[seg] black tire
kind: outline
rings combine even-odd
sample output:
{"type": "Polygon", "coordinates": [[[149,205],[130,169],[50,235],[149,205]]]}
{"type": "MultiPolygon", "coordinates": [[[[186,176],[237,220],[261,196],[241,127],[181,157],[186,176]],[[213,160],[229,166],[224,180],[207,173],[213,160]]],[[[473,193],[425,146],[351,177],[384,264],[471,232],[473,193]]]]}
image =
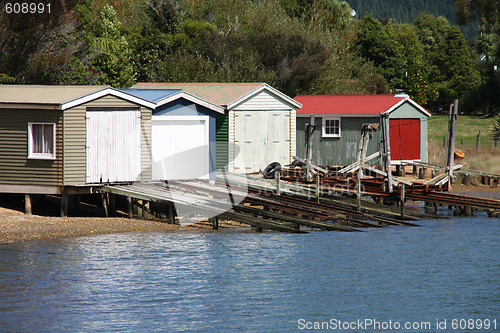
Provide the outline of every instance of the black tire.
{"type": "Polygon", "coordinates": [[[294,160],[290,165],[289,167],[292,168],[294,168],[298,166],[299,167],[303,167],[305,164],[304,163],[297,160],[294,160]]]}
{"type": "Polygon", "coordinates": [[[274,162],[270,164],[263,170],[263,174],[264,178],[269,179],[274,179],[275,177],[276,172],[281,172],[281,164],[278,162],[274,162]]]}

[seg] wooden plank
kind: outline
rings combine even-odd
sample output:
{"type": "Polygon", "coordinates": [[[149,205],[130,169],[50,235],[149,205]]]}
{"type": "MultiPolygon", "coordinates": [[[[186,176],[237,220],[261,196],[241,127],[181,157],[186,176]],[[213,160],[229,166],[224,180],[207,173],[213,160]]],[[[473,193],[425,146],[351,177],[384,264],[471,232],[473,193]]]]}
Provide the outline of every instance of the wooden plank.
{"type": "Polygon", "coordinates": [[[252,216],[248,216],[243,214],[229,211],[230,212],[225,212],[219,215],[219,217],[235,221],[257,227],[265,228],[271,230],[283,232],[296,233],[308,233],[308,232],[294,228],[288,227],[284,225],[260,218],[252,216]]]}
{"type": "Polygon", "coordinates": [[[288,215],[275,213],[262,209],[246,206],[242,206],[240,205],[233,208],[233,210],[238,211],[256,214],[271,218],[275,220],[279,220],[284,221],[296,223],[307,226],[324,230],[333,231],[362,231],[357,229],[339,225],[335,225],[328,223],[320,222],[309,219],[300,218],[288,215]]]}

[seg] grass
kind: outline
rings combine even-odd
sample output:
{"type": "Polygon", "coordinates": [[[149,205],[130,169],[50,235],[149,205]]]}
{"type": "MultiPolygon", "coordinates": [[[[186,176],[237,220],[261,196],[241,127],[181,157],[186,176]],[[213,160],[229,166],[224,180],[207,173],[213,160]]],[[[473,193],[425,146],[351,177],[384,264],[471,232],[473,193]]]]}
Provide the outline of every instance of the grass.
{"type": "MultiPolygon", "coordinates": [[[[494,143],[490,130],[494,117],[481,118],[469,116],[459,115],[457,121],[455,147],[462,150],[475,149],[477,141],[477,135],[480,130],[480,149],[487,149],[494,148],[494,143]]],[[[448,115],[433,115],[429,119],[428,123],[429,139],[430,143],[438,146],[443,147],[443,137],[446,142],[448,131],[448,115]]],[[[498,148],[500,151],[500,142],[498,142],[498,148]]]]}
{"type": "MultiPolygon", "coordinates": [[[[456,160],[456,163],[466,163],[464,170],[478,170],[495,174],[500,174],[500,142],[498,142],[498,146],[495,150],[490,130],[494,118],[490,117],[479,119],[476,117],[459,115],[457,121],[455,147],[464,151],[466,156],[462,159],[456,160]],[[479,131],[481,132],[480,141],[480,150],[476,149],[477,135],[479,131]]],[[[428,126],[429,136],[429,163],[443,166],[446,165],[445,149],[443,146],[443,137],[447,141],[448,123],[448,115],[433,115],[429,120],[428,126]]]]}

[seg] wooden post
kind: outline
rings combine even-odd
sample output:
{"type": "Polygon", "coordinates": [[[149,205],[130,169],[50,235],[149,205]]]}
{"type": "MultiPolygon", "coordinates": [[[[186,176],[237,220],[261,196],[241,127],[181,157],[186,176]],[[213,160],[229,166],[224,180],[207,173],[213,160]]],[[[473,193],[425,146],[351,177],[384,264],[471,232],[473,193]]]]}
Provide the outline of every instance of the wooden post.
{"type": "Polygon", "coordinates": [[[175,224],[175,212],[173,204],[168,204],[169,218],[169,224],[175,224]]]}
{"type": "Polygon", "coordinates": [[[455,99],[454,105],[450,105],[449,120],[448,146],[447,166],[448,170],[448,190],[451,190],[452,186],[453,178],[454,156],[455,144],[455,139],[456,123],[458,111],[458,99],[455,99]]]}
{"type": "Polygon", "coordinates": [[[470,185],[470,178],[469,174],[464,174],[462,182],[464,186],[465,184],[466,186],[470,185]]]}
{"type": "Polygon", "coordinates": [[[68,215],[68,196],[65,192],[64,194],[61,194],[61,204],[60,211],[61,217],[67,217],[68,215]]]}
{"type": "Polygon", "coordinates": [[[401,183],[401,187],[400,202],[401,216],[401,220],[404,220],[405,218],[404,212],[405,194],[405,184],[403,183],[401,183]]]}
{"type": "Polygon", "coordinates": [[[25,214],[28,215],[32,215],[32,199],[31,195],[27,194],[25,194],[24,202],[25,204],[25,214]]]}
{"type": "Polygon", "coordinates": [[[132,209],[133,213],[132,213],[134,217],[139,216],[139,209],[137,199],[133,198],[132,199],[132,209]]]}
{"type": "Polygon", "coordinates": [[[212,222],[213,230],[218,230],[219,228],[219,224],[218,217],[216,216],[211,218],[212,222]]]}
{"type": "Polygon", "coordinates": [[[357,187],[357,211],[361,211],[361,177],[360,179],[359,174],[358,172],[357,187]]]}
{"type": "Polygon", "coordinates": [[[127,213],[129,218],[134,218],[133,203],[132,198],[129,196],[126,197],[127,201],[127,213]]]}
{"type": "Polygon", "coordinates": [[[103,205],[104,213],[106,217],[109,217],[109,193],[101,193],[102,205],[103,205]]]}
{"type": "Polygon", "coordinates": [[[143,200],[142,203],[143,204],[142,209],[142,217],[143,219],[147,219],[148,218],[149,202],[150,201],[147,201],[143,200]]]}
{"type": "Polygon", "coordinates": [[[425,177],[425,171],[426,171],[424,167],[420,167],[419,169],[418,178],[420,179],[424,179],[425,177]]]}
{"type": "Polygon", "coordinates": [[[476,149],[479,150],[480,148],[480,140],[481,132],[479,129],[477,136],[476,149]]]}
{"type": "Polygon", "coordinates": [[[75,194],[74,197],[74,213],[76,213],[80,210],[81,204],[81,194],[75,194]]]}
{"type": "Polygon", "coordinates": [[[320,177],[319,172],[316,176],[316,202],[319,203],[320,201],[320,177]]]}
{"type": "Polygon", "coordinates": [[[116,197],[113,193],[109,193],[108,195],[109,205],[109,214],[112,216],[116,216],[116,197]]]}
{"type": "Polygon", "coordinates": [[[390,146],[389,123],[389,115],[382,113],[381,112],[380,116],[382,132],[382,144],[383,144],[382,148],[383,152],[382,156],[384,165],[384,170],[387,174],[388,190],[391,194],[393,191],[392,173],[391,166],[391,157],[390,146]]]}
{"type": "Polygon", "coordinates": [[[280,184],[280,172],[277,171],[275,174],[276,189],[276,193],[277,195],[281,195],[280,184]]]}
{"type": "Polygon", "coordinates": [[[312,155],[313,133],[315,128],[314,123],[315,122],[314,115],[310,115],[310,124],[306,126],[306,141],[307,139],[306,146],[306,179],[309,183],[312,179],[311,171],[312,155]]]}

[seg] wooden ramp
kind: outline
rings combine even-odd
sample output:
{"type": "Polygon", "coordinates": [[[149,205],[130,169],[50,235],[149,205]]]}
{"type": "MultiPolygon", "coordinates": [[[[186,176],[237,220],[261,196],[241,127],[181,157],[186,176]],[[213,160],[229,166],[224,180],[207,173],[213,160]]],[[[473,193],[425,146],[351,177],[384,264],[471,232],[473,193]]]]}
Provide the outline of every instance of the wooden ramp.
{"type": "Polygon", "coordinates": [[[189,213],[190,217],[200,221],[211,221],[214,225],[214,229],[218,223],[218,218],[230,220],[249,225],[257,231],[261,231],[265,229],[293,233],[306,233],[307,231],[301,230],[300,226],[315,229],[334,231],[360,231],[351,227],[322,221],[310,216],[300,216],[296,214],[296,209],[282,209],[279,213],[269,209],[269,202],[261,201],[253,204],[246,201],[248,197],[247,192],[234,188],[228,192],[228,188],[224,186],[212,186],[205,182],[171,182],[167,184],[146,184],[110,185],[97,188],[97,190],[102,192],[126,197],[130,204],[129,215],[134,216],[133,207],[138,206],[142,210],[155,215],[155,210],[148,203],[154,203],[159,205],[171,223],[175,222],[174,213],[182,223],[180,212],[189,213]],[[175,211],[171,208],[175,206],[175,211]]]}

